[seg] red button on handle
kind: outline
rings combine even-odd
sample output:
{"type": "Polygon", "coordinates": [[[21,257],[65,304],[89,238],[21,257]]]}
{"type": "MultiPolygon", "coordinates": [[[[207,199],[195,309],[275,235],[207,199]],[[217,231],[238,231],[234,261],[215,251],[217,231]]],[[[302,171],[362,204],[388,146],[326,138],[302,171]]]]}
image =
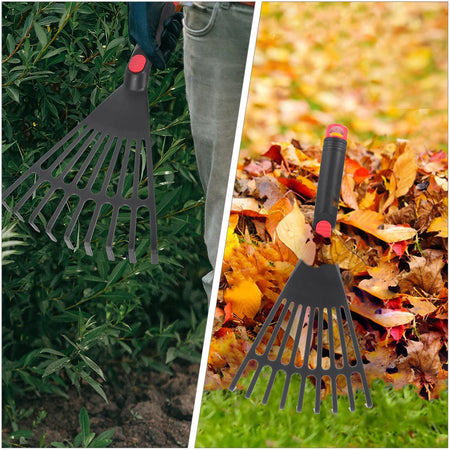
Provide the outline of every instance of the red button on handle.
{"type": "Polygon", "coordinates": [[[134,55],[131,59],[128,66],[129,70],[134,73],[138,73],[142,71],[144,68],[147,60],[145,56],[143,55],[134,55]]]}
{"type": "Polygon", "coordinates": [[[327,126],[326,133],[325,137],[340,137],[345,140],[347,140],[347,137],[348,131],[346,127],[340,124],[331,124],[327,126]]]}
{"type": "Polygon", "coordinates": [[[317,223],[317,224],[315,229],[317,233],[324,237],[329,238],[331,235],[332,228],[330,223],[326,220],[322,220],[317,223]]]}

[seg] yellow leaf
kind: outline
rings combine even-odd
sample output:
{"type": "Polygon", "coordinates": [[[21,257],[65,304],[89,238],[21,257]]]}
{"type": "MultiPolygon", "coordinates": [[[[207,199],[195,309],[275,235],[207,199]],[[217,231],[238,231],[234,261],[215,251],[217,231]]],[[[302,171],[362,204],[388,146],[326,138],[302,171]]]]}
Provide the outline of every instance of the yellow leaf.
{"type": "Polygon", "coordinates": [[[392,226],[384,223],[384,218],[383,214],[369,210],[357,210],[338,218],[339,222],[354,226],[370,234],[387,243],[393,243],[411,239],[416,236],[417,233],[415,229],[404,226],[392,226]]]}
{"type": "Polygon", "coordinates": [[[427,230],[427,232],[438,232],[437,236],[445,238],[448,238],[448,220],[447,215],[443,216],[442,216],[434,218],[431,223],[427,230]]]}
{"type": "Polygon", "coordinates": [[[246,316],[253,319],[260,307],[262,294],[257,285],[253,281],[247,280],[243,280],[237,285],[231,288],[226,289],[224,293],[224,299],[226,303],[230,303],[232,306],[232,312],[240,318],[244,318],[246,316]]]}
{"type": "Polygon", "coordinates": [[[406,194],[414,183],[416,177],[417,167],[414,152],[411,146],[406,146],[412,150],[408,151],[399,156],[397,160],[394,165],[393,172],[393,176],[395,176],[396,182],[396,187],[395,194],[397,198],[406,194]]]}
{"type": "Polygon", "coordinates": [[[288,248],[292,250],[299,259],[303,259],[308,263],[311,258],[310,252],[306,252],[308,261],[305,260],[305,250],[309,249],[315,246],[312,240],[311,228],[309,224],[306,224],[304,215],[295,201],[293,210],[282,219],[277,226],[276,230],[276,234],[283,244],[285,244],[288,248]]]}
{"type": "Polygon", "coordinates": [[[392,243],[398,242],[406,240],[410,240],[416,236],[417,232],[416,230],[410,227],[402,226],[395,226],[385,225],[385,228],[380,230],[374,235],[385,242],[392,243]]]}
{"type": "Polygon", "coordinates": [[[292,144],[288,143],[281,143],[282,148],[280,152],[284,160],[289,164],[295,165],[296,166],[300,166],[301,164],[300,160],[298,156],[295,148],[292,144]]]}

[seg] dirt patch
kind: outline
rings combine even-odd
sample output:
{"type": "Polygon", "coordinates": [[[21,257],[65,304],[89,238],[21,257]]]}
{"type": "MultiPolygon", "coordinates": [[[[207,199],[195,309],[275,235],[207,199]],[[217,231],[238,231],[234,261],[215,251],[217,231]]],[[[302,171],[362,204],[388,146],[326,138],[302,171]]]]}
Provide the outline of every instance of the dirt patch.
{"type": "MultiPolygon", "coordinates": [[[[188,443],[192,412],[194,403],[199,367],[195,365],[173,365],[173,375],[149,371],[142,374],[126,374],[122,372],[117,373],[118,383],[104,386],[109,400],[108,405],[90,388],[82,386],[81,395],[74,389],[69,390],[69,399],[53,396],[37,397],[17,402],[18,409],[34,408],[34,412],[29,418],[20,422],[20,429],[31,429],[33,420],[41,409],[47,411],[47,417],[34,428],[33,435],[28,441],[29,447],[38,447],[43,434],[45,434],[44,447],[51,447],[51,443],[55,441],[63,442],[65,438],[72,442],[79,430],[78,416],[82,406],[86,407],[90,418],[91,432],[95,432],[97,436],[110,428],[115,430],[111,447],[186,447],[188,443]]],[[[11,430],[3,429],[4,438],[10,434],[11,430]]]]}

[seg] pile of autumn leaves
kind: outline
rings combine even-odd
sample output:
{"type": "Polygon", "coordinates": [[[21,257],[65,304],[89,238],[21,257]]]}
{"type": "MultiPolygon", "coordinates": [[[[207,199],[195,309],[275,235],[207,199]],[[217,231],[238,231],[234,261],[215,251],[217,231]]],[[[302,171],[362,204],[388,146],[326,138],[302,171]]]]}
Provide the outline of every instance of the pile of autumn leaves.
{"type": "Polygon", "coordinates": [[[209,360],[206,388],[211,389],[228,387],[239,365],[299,259],[303,259],[307,264],[339,264],[369,382],[375,379],[382,379],[398,388],[413,383],[424,398],[434,398],[446,387],[447,371],[447,155],[442,151],[418,151],[407,141],[383,144],[374,140],[367,148],[359,144],[349,143],[342,185],[337,226],[329,240],[315,234],[311,229],[321,152],[320,146],[303,148],[299,142],[273,144],[263,156],[243,161],[238,170],[228,232],[209,360]]]}

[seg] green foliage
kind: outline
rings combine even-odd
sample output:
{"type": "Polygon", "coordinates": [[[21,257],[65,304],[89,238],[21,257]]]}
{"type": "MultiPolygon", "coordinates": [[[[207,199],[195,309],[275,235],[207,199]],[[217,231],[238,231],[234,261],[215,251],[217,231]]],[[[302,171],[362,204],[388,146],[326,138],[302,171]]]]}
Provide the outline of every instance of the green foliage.
{"type": "Polygon", "coordinates": [[[15,224],[9,225],[9,227],[2,229],[2,265],[6,265],[12,262],[9,258],[12,255],[17,255],[22,254],[22,249],[21,251],[20,246],[26,245],[25,239],[28,237],[26,235],[14,232],[15,224]]]}
{"type": "MultiPolygon", "coordinates": [[[[160,265],[151,265],[148,240],[141,241],[137,249],[138,263],[131,264],[121,256],[114,262],[107,261],[104,239],[110,223],[106,214],[99,218],[98,237],[93,243],[94,257],[86,256],[80,245],[80,230],[86,230],[90,221],[89,211],[80,217],[74,231],[76,241],[75,252],[69,250],[61,239],[71,213],[66,209],[54,229],[58,242],[54,244],[44,233],[37,233],[7,212],[3,216],[3,228],[11,235],[4,243],[14,241],[3,270],[3,386],[6,423],[12,423],[14,402],[35,392],[65,396],[68,388],[88,383],[104,400],[104,380],[115,383],[118,364],[127,372],[147,368],[168,372],[174,359],[199,361],[207,304],[200,279],[209,269],[203,241],[203,194],[197,172],[185,95],[181,42],[165,68],[151,75],[149,94],[158,222],[160,265]]],[[[2,100],[3,134],[3,188],[7,187],[121,84],[124,72],[132,50],[127,38],[127,12],[125,3],[91,3],[3,2],[3,95],[2,100]]],[[[116,233],[117,255],[125,253],[128,236],[128,225],[119,221],[116,233]]],[[[21,212],[26,219],[45,193],[38,190],[33,198],[22,207],[21,212]]],[[[20,187],[7,201],[15,205],[28,189],[20,187]]],[[[41,229],[52,213],[44,208],[36,222],[41,229]]],[[[144,221],[138,220],[138,230],[147,230],[144,221]]]]}
{"type": "Polygon", "coordinates": [[[258,382],[250,400],[244,397],[245,392],[211,391],[204,394],[203,398],[196,447],[238,447],[242,448],[285,447],[377,447],[381,448],[398,447],[447,447],[448,439],[447,429],[448,391],[443,392],[438,400],[427,401],[419,397],[414,387],[410,385],[397,392],[379,380],[373,383],[371,390],[374,407],[370,409],[365,407],[365,398],[362,391],[358,391],[356,397],[356,412],[349,412],[347,397],[338,397],[338,413],[333,415],[330,395],[322,404],[320,414],[314,414],[315,387],[308,380],[305,392],[303,413],[295,412],[298,398],[299,380],[292,380],[285,410],[279,410],[279,404],[283,391],[284,379],[277,376],[267,405],[261,405],[267,383],[258,382]]]}
{"type": "Polygon", "coordinates": [[[59,442],[52,442],[52,446],[58,448],[103,448],[108,446],[111,444],[114,431],[113,429],[105,431],[96,438],[96,433],[90,431],[90,423],[88,414],[86,409],[83,407],[80,412],[79,417],[80,429],[81,429],[80,433],[76,436],[73,443],[67,440],[63,443],[59,442]]]}

